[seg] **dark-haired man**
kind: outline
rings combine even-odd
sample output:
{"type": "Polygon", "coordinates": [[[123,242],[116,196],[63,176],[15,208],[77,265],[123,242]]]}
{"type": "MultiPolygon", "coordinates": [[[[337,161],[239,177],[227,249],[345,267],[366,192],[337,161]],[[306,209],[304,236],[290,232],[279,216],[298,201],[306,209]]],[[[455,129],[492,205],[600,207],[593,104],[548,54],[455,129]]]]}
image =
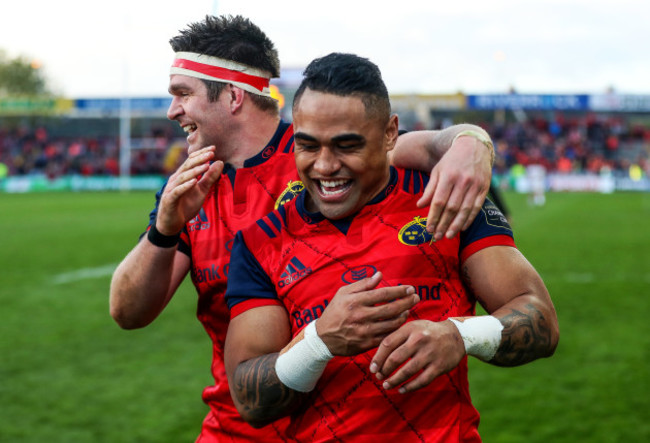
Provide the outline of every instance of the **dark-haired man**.
{"type": "Polygon", "coordinates": [[[342,441],[457,442],[480,441],[478,430],[479,415],[471,404],[467,376],[467,353],[495,365],[518,365],[553,354],[559,335],[555,310],[542,279],[515,246],[510,226],[489,200],[471,226],[457,237],[434,241],[425,228],[426,211],[415,207],[427,179],[420,173],[391,167],[388,156],[398,137],[398,117],[390,113],[389,97],[378,68],[365,58],[337,53],[312,61],[295,96],[293,107],[296,167],[307,191],[236,235],[226,296],[232,314],[226,342],[225,359],[232,396],[245,421],[261,427],[280,417],[291,417],[286,432],[290,441],[342,441]],[[477,299],[491,315],[474,316],[477,299]]]}
{"type": "MultiPolygon", "coordinates": [[[[303,186],[295,169],[292,125],[280,119],[277,102],[270,97],[269,80],[279,75],[279,61],[274,45],[263,32],[245,17],[210,17],[189,26],[169,42],[175,53],[168,88],[173,97],[168,113],[169,118],[178,122],[188,134],[189,157],[170,178],[158,196],[156,208],[151,214],[147,233],[116,269],[111,284],[110,303],[111,314],[120,326],[130,329],[146,326],[161,313],[188,272],[199,294],[197,315],[213,342],[212,372],[216,383],[203,391],[203,399],[211,408],[203,424],[200,441],[245,441],[284,440],[282,426],[278,422],[259,432],[242,421],[231,400],[223,362],[223,348],[229,317],[224,297],[230,266],[230,251],[235,233],[271,210],[285,203],[301,191],[303,186]]],[[[474,217],[488,188],[491,150],[485,131],[470,125],[464,125],[439,132],[406,134],[394,159],[425,165],[427,173],[460,132],[467,131],[475,135],[456,139],[450,152],[431,173],[439,180],[423,203],[431,201],[436,235],[453,235],[474,217]],[[430,149],[426,156],[422,147],[430,149]]]]}

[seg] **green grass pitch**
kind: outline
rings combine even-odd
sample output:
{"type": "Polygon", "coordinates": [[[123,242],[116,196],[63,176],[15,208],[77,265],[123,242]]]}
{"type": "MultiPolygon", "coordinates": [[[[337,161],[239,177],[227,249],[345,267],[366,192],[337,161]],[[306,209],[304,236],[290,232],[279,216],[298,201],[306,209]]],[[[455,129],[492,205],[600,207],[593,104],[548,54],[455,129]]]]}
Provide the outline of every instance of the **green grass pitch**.
{"type": "MultiPolygon", "coordinates": [[[[0,442],[189,442],[195,439],[207,410],[200,397],[201,389],[210,382],[210,341],[194,316],[196,296],[188,280],[162,315],[150,327],[135,331],[121,331],[108,315],[108,289],[112,270],[136,241],[153,204],[153,192],[135,193],[96,193],[0,194],[0,442]]],[[[545,208],[528,207],[525,196],[510,193],[505,195],[512,212],[517,244],[546,281],[560,318],[561,340],[555,356],[518,368],[497,368],[472,359],[470,363],[470,381],[473,400],[482,415],[480,430],[485,442],[603,442],[650,441],[650,370],[650,326],[650,194],[618,193],[612,195],[549,193],[545,208]]]]}

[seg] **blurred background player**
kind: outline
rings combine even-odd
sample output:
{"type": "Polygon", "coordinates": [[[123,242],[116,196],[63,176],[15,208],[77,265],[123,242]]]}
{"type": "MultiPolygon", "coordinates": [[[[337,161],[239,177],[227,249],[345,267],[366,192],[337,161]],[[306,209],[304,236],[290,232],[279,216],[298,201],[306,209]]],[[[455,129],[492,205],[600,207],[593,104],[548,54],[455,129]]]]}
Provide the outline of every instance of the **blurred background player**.
{"type": "MultiPolygon", "coordinates": [[[[247,19],[239,16],[207,17],[204,21],[191,24],[169,41],[175,53],[168,89],[173,97],[167,118],[178,121],[187,135],[189,157],[169,178],[165,187],[157,195],[156,208],[151,213],[148,231],[116,269],[111,282],[110,299],[111,315],[120,326],[128,329],[145,327],[160,314],[189,272],[198,293],[197,315],[213,342],[212,372],[215,383],[204,390],[202,398],[211,409],[204,421],[199,441],[256,441],[284,439],[281,422],[259,432],[243,422],[231,400],[223,362],[223,348],[230,314],[224,299],[228,279],[231,245],[236,232],[287,201],[301,187],[293,156],[293,131],[291,125],[280,118],[277,103],[269,94],[269,80],[280,73],[278,54],[273,44],[261,30],[247,19]]],[[[471,125],[462,125],[441,131],[411,133],[401,138],[395,151],[395,161],[423,166],[433,176],[421,205],[431,204],[430,224],[437,237],[453,236],[474,218],[489,187],[492,150],[474,137],[455,137],[461,132],[470,130],[487,137],[483,130],[471,125]],[[436,167],[432,166],[451,145],[449,152],[436,167]]]]}
{"type": "Polygon", "coordinates": [[[546,187],[546,170],[544,166],[540,164],[534,163],[526,166],[526,177],[528,181],[529,189],[529,204],[536,206],[544,206],[546,201],[545,193],[546,187]]]}
{"type": "Polygon", "coordinates": [[[541,277],[515,247],[511,229],[500,211],[488,200],[470,228],[454,238],[434,242],[421,223],[427,212],[415,207],[427,180],[421,173],[390,167],[388,154],[398,138],[398,118],[390,113],[389,97],[378,68],[367,60],[350,54],[334,54],[312,61],[295,96],[293,108],[296,165],[306,192],[236,235],[226,296],[232,315],[226,342],[225,358],[232,395],[242,416],[254,426],[263,426],[282,416],[292,417],[286,431],[290,441],[464,441],[480,441],[478,430],[479,415],[470,402],[466,353],[496,365],[514,366],[553,354],[559,335],[555,310],[541,277]],[[476,299],[491,315],[475,317],[476,299]]]}

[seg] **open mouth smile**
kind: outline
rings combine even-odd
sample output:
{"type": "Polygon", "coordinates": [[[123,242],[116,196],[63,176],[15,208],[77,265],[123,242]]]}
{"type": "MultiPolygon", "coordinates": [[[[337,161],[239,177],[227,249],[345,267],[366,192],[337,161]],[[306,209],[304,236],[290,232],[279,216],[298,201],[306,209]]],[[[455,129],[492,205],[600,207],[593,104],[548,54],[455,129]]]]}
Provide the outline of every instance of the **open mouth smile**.
{"type": "Polygon", "coordinates": [[[341,179],[337,180],[317,180],[319,190],[322,195],[326,197],[333,197],[338,196],[343,194],[350,188],[352,184],[352,180],[344,180],[341,179]]]}

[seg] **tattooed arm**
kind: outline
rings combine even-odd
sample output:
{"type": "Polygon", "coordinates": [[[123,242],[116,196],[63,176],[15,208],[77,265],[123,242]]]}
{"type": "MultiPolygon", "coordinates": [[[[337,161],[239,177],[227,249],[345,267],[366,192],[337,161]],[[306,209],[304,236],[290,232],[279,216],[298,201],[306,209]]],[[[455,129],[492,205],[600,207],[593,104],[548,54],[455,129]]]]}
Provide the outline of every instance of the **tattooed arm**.
{"type": "Polygon", "coordinates": [[[312,351],[305,351],[304,343],[310,350],[314,342],[314,333],[328,351],[329,357],[357,355],[377,346],[383,338],[403,325],[410,309],[420,301],[412,286],[405,285],[377,288],[383,278],[381,272],[377,272],[373,276],[339,288],[317,321],[311,323],[291,339],[290,323],[286,310],[278,306],[262,306],[245,311],[231,319],[225,345],[225,363],[232,398],[242,418],[255,427],[261,427],[296,410],[313,387],[322,373],[317,371],[317,367],[324,369],[326,362],[321,366],[312,351]],[[286,372],[278,377],[275,364],[281,353],[280,364],[276,367],[286,372]]]}
{"type": "Polygon", "coordinates": [[[278,378],[275,371],[275,363],[280,351],[291,339],[289,320],[285,308],[277,306],[263,306],[246,311],[231,320],[225,345],[225,364],[232,398],[242,418],[254,427],[258,428],[289,414],[299,407],[305,395],[287,387],[278,378]]]}
{"type": "Polygon", "coordinates": [[[384,389],[398,388],[403,393],[414,391],[430,383],[439,376],[455,368],[466,354],[467,349],[464,338],[471,337],[467,342],[472,347],[471,354],[494,365],[505,366],[514,366],[552,355],[557,345],[559,334],[556,314],[546,287],[537,272],[517,249],[505,246],[492,246],[479,251],[469,257],[463,264],[463,280],[468,288],[493,318],[487,316],[456,318],[468,334],[462,335],[459,328],[452,321],[440,321],[416,320],[407,323],[382,341],[370,364],[370,372],[383,382],[384,389]]]}
{"type": "Polygon", "coordinates": [[[495,246],[480,251],[469,257],[463,265],[463,275],[465,283],[487,312],[499,320],[503,326],[501,334],[501,342],[494,356],[488,363],[500,366],[517,366],[539,358],[551,356],[554,352],[559,339],[559,331],[556,313],[548,292],[541,278],[534,268],[517,249],[503,246],[495,246]]]}

